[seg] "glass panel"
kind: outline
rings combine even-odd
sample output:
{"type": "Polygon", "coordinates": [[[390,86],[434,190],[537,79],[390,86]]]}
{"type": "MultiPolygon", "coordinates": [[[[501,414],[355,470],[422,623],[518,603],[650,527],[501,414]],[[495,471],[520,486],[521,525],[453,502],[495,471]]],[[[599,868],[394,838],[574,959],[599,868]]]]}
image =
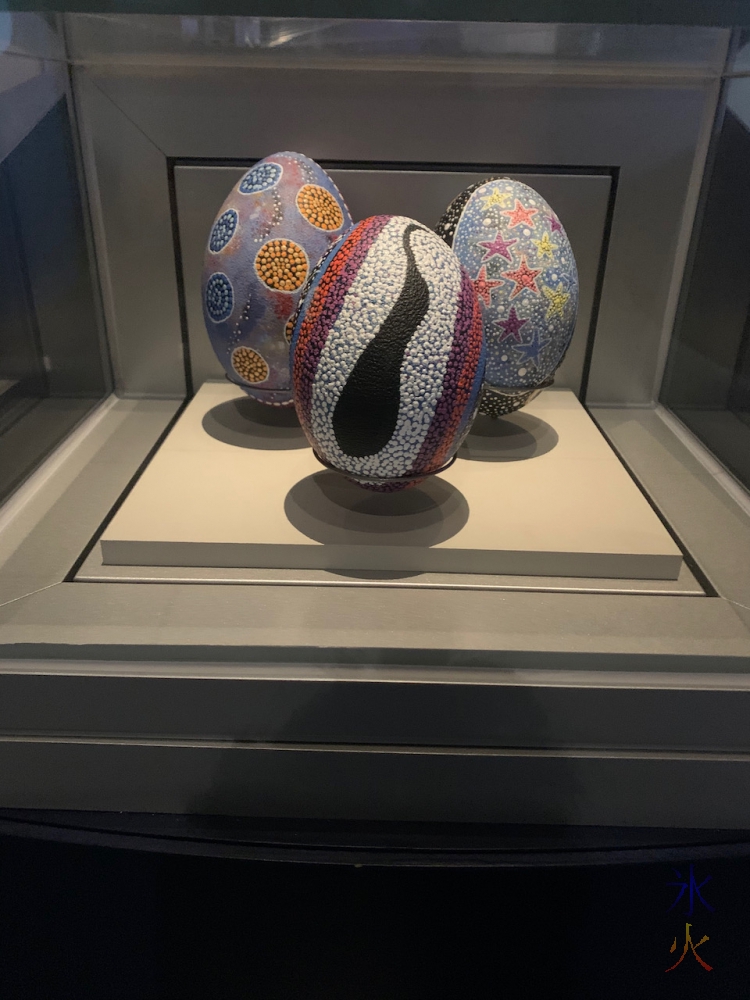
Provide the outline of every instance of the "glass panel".
{"type": "Polygon", "coordinates": [[[694,247],[694,255],[672,344],[662,391],[662,399],[743,483],[750,487],[750,184],[750,78],[737,78],[728,83],[726,108],[715,151],[715,158],[707,187],[705,205],[694,247]]]}
{"type": "Polygon", "coordinates": [[[6,10],[0,10],[0,53],[22,55],[35,60],[41,59],[62,61],[66,60],[65,44],[59,26],[61,15],[53,13],[12,13],[6,10]]]}
{"type": "Polygon", "coordinates": [[[566,68],[587,72],[598,64],[620,65],[624,71],[659,67],[659,71],[718,72],[723,68],[725,33],[719,29],[666,26],[487,23],[477,22],[419,21],[146,15],[66,14],[68,46],[73,62],[114,62],[170,64],[188,58],[191,63],[267,62],[330,66],[353,59],[417,64],[419,68],[446,68],[446,63],[456,62],[462,68],[479,67],[507,71],[517,65],[545,70],[566,68]]]}
{"type": "Polygon", "coordinates": [[[28,43],[36,38],[28,17],[12,22],[3,39],[7,50],[0,54],[0,340],[0,500],[7,496],[107,392],[107,376],[102,352],[65,87],[64,68],[48,62],[50,25],[43,19],[39,20],[37,41],[45,42],[42,58],[10,51],[15,36],[28,43]],[[15,32],[16,22],[25,29],[15,32]]]}
{"type": "Polygon", "coordinates": [[[737,32],[737,38],[732,57],[728,66],[729,73],[745,74],[750,72],[750,29],[745,28],[737,32]]]}

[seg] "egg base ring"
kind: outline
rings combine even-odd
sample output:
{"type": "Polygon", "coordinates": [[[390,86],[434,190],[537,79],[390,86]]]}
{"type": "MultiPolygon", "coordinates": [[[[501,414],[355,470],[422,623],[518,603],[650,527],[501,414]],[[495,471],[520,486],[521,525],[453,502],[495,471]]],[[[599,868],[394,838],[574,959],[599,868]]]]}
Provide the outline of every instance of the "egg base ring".
{"type": "Polygon", "coordinates": [[[420,472],[405,476],[395,477],[381,477],[373,475],[363,475],[338,468],[320,456],[313,447],[313,453],[318,462],[325,467],[350,479],[363,486],[371,485],[376,488],[380,486],[386,487],[391,486],[406,486],[414,484],[431,476],[440,474],[450,468],[456,460],[457,454],[453,455],[450,460],[438,469],[420,472]]]}
{"type": "Polygon", "coordinates": [[[508,415],[520,409],[537,396],[542,390],[550,387],[554,382],[554,376],[551,376],[534,388],[508,389],[497,387],[485,382],[480,399],[479,412],[493,419],[508,415]]]}
{"type": "MultiPolygon", "coordinates": [[[[226,380],[235,386],[242,389],[249,395],[252,393],[251,398],[257,398],[258,394],[265,392],[270,394],[274,392],[287,391],[283,390],[264,389],[233,379],[225,373],[226,380]]],[[[263,405],[280,408],[288,408],[294,406],[294,399],[283,402],[263,401],[263,405]]]]}

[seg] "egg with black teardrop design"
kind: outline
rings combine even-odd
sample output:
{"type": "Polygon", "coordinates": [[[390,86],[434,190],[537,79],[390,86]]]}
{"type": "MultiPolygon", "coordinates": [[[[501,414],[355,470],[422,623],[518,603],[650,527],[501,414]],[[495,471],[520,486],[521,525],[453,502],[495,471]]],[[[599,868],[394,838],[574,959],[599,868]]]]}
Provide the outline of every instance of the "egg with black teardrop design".
{"type": "Polygon", "coordinates": [[[400,403],[400,376],[404,355],[409,342],[427,313],[429,306],[429,290],[426,282],[418,270],[410,243],[410,235],[419,226],[412,224],[404,229],[402,237],[403,247],[407,260],[407,268],[403,286],[395,304],[376,334],[359,357],[336,404],[332,421],[336,440],[343,452],[354,457],[364,457],[377,454],[390,440],[396,427],[400,403]]]}
{"type": "Polygon", "coordinates": [[[292,332],[292,377],[296,410],[306,435],[320,460],[370,489],[392,491],[405,488],[442,469],[452,459],[469,428],[478,403],[484,365],[484,347],[479,307],[471,280],[451,250],[423,224],[401,216],[375,216],[361,222],[331,248],[312,273],[299,301],[292,332]]]}

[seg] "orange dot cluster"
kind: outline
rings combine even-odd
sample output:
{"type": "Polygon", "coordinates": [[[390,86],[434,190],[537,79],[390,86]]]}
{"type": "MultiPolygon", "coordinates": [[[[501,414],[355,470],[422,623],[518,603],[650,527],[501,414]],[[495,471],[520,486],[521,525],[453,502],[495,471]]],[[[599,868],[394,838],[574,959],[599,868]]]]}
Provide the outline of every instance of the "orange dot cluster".
{"type": "Polygon", "coordinates": [[[255,258],[255,268],[259,278],[266,286],[279,291],[290,292],[298,290],[304,282],[307,275],[308,266],[306,254],[298,244],[286,239],[276,239],[268,242],[261,247],[255,258]]]}
{"type": "Polygon", "coordinates": [[[324,188],[317,185],[307,184],[302,187],[297,194],[296,203],[301,214],[310,224],[319,229],[327,231],[333,231],[339,229],[343,224],[344,219],[342,211],[334,196],[324,188]]]}
{"type": "Polygon", "coordinates": [[[284,331],[286,339],[291,344],[293,333],[294,327],[294,323],[295,315],[293,314],[289,319],[285,326],[285,330],[284,331]]]}
{"type": "Polygon", "coordinates": [[[241,345],[232,352],[231,361],[234,371],[245,381],[249,383],[257,383],[265,381],[269,375],[269,366],[260,354],[254,350],[241,345]]]}

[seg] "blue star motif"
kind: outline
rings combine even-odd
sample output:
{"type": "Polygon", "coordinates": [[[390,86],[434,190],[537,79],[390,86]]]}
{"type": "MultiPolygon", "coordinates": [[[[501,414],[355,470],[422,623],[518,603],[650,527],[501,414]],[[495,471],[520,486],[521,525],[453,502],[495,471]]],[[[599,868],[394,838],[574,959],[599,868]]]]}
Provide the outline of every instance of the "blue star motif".
{"type": "Polygon", "coordinates": [[[531,341],[518,344],[514,344],[512,349],[516,354],[520,355],[519,362],[526,364],[532,363],[536,365],[538,362],[538,356],[542,350],[550,341],[549,337],[542,338],[538,328],[532,332],[531,341]]]}

